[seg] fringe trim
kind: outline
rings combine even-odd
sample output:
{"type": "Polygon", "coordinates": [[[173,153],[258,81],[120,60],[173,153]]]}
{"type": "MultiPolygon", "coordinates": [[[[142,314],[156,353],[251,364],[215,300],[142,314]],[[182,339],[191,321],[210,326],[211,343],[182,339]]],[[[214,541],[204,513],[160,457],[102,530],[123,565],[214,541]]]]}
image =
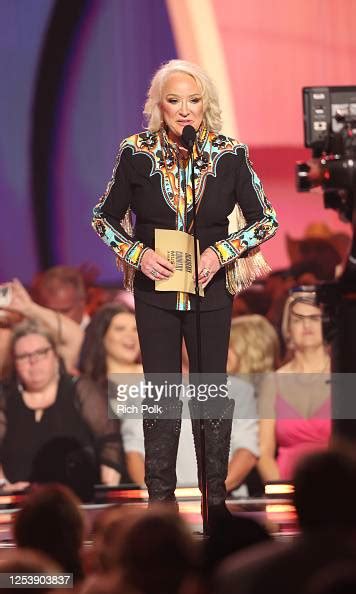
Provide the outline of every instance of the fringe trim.
{"type": "Polygon", "coordinates": [[[259,248],[257,247],[250,251],[248,256],[244,258],[238,258],[231,263],[225,266],[226,278],[226,287],[230,294],[235,295],[246,289],[258,278],[266,276],[271,270],[270,266],[266,261],[259,248]]]}
{"type": "MultiPolygon", "coordinates": [[[[247,289],[258,278],[262,278],[272,271],[261,252],[259,246],[249,251],[247,257],[236,258],[232,263],[225,265],[226,281],[226,288],[230,294],[235,295],[247,289]]],[[[240,207],[236,204],[234,209],[229,218],[229,234],[239,231],[247,224],[240,207]]]]}
{"type": "MultiPolygon", "coordinates": [[[[226,283],[226,288],[230,294],[235,295],[247,289],[257,278],[261,278],[270,273],[271,269],[261,252],[259,246],[249,251],[246,257],[237,258],[232,263],[225,265],[226,283]]],[[[116,260],[117,268],[124,273],[124,288],[132,293],[134,289],[135,268],[117,256],[116,260]]],[[[237,204],[229,219],[230,223],[229,228],[229,234],[237,231],[241,229],[245,226],[245,220],[240,208],[237,204]]],[[[128,235],[133,236],[133,226],[131,209],[129,208],[121,222],[123,228],[128,235]]]]}
{"type": "MultiPolygon", "coordinates": [[[[116,263],[118,270],[123,272],[124,276],[124,288],[130,292],[133,293],[134,288],[133,288],[136,269],[118,256],[116,259],[116,263]]],[[[132,220],[132,213],[130,208],[128,208],[123,219],[122,218],[121,224],[126,233],[132,237],[133,235],[134,228],[132,220]]]]}

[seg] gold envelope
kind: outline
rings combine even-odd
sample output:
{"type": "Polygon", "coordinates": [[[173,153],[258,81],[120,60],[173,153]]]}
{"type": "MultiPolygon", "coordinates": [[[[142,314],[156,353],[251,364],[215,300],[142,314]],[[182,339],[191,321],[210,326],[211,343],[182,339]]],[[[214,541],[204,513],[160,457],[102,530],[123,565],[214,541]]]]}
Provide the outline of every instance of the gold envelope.
{"type": "MultiPolygon", "coordinates": [[[[175,271],[169,279],[155,281],[155,290],[160,291],[173,291],[186,292],[195,294],[195,282],[193,276],[195,271],[194,250],[194,240],[193,236],[185,232],[173,230],[155,229],[155,250],[158,254],[167,259],[174,265],[175,271]]],[[[204,290],[200,287],[199,295],[204,297],[204,290]]],[[[198,241],[198,264],[200,260],[200,250],[198,241]]]]}

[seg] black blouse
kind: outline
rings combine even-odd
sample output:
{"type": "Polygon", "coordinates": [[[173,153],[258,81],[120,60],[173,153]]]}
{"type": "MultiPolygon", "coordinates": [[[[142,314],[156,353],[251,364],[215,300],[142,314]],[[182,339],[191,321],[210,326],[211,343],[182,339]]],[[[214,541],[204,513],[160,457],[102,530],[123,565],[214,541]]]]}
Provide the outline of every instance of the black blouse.
{"type": "MultiPolygon", "coordinates": [[[[157,306],[169,309],[194,309],[194,299],[188,301],[188,307],[181,306],[182,300],[173,292],[154,292],[154,282],[140,272],[140,263],[145,249],[154,248],[154,229],[174,229],[191,232],[192,210],[191,171],[190,164],[182,166],[172,147],[165,145],[159,133],[144,132],[125,139],[122,143],[112,176],[105,193],[94,210],[93,226],[99,235],[125,263],[136,269],[134,289],[136,297],[157,306]],[[130,234],[123,220],[129,208],[136,218],[134,233],[130,234]]],[[[278,227],[274,210],[265,197],[262,186],[249,161],[247,147],[233,139],[207,131],[194,148],[194,174],[198,207],[197,230],[201,252],[210,247],[215,251],[222,267],[206,288],[201,304],[202,310],[217,309],[229,304],[232,298],[225,286],[225,268],[273,235],[278,227]],[[228,218],[237,203],[245,219],[245,227],[228,236],[228,218]]]]}

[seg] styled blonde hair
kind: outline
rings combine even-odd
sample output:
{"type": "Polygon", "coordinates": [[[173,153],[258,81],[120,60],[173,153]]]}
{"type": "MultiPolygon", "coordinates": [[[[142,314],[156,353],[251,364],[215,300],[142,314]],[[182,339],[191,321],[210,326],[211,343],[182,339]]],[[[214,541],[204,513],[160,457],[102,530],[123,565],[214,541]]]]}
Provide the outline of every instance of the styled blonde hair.
{"type": "Polygon", "coordinates": [[[202,93],[204,115],[203,119],[206,127],[213,132],[220,132],[222,123],[221,120],[221,111],[216,87],[208,75],[196,64],[182,60],[174,59],[162,65],[156,72],[153,77],[148,91],[143,113],[147,121],[147,127],[151,132],[155,132],[159,130],[162,124],[162,117],[160,105],[162,97],[162,89],[168,77],[172,74],[178,72],[184,73],[193,77],[201,89],[202,93]]]}
{"type": "Polygon", "coordinates": [[[234,318],[232,321],[230,337],[230,347],[234,352],[238,359],[238,365],[234,372],[236,373],[255,374],[267,372],[275,370],[279,362],[280,348],[279,339],[276,331],[270,322],[263,316],[256,314],[252,314],[234,318]]]}

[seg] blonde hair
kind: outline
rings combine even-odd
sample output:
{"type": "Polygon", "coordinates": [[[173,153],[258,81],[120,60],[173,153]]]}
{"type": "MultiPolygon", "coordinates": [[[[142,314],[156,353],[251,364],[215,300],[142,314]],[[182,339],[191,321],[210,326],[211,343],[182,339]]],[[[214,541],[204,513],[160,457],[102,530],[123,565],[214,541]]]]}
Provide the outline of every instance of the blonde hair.
{"type": "Polygon", "coordinates": [[[203,120],[206,127],[213,132],[220,132],[222,123],[221,120],[221,111],[216,87],[208,75],[197,65],[187,61],[175,59],[163,64],[156,72],[153,77],[148,91],[143,113],[147,121],[147,127],[151,132],[155,132],[159,130],[162,124],[162,117],[160,105],[162,97],[162,90],[166,81],[171,74],[178,72],[184,73],[193,77],[202,91],[203,107],[204,113],[203,120]]]}
{"type": "Polygon", "coordinates": [[[274,370],[277,366],[279,362],[279,356],[280,350],[279,339],[276,331],[270,322],[263,316],[256,314],[251,314],[233,319],[231,328],[230,339],[230,347],[234,352],[238,359],[238,365],[235,373],[244,373],[249,374],[262,373],[274,370]]]}

